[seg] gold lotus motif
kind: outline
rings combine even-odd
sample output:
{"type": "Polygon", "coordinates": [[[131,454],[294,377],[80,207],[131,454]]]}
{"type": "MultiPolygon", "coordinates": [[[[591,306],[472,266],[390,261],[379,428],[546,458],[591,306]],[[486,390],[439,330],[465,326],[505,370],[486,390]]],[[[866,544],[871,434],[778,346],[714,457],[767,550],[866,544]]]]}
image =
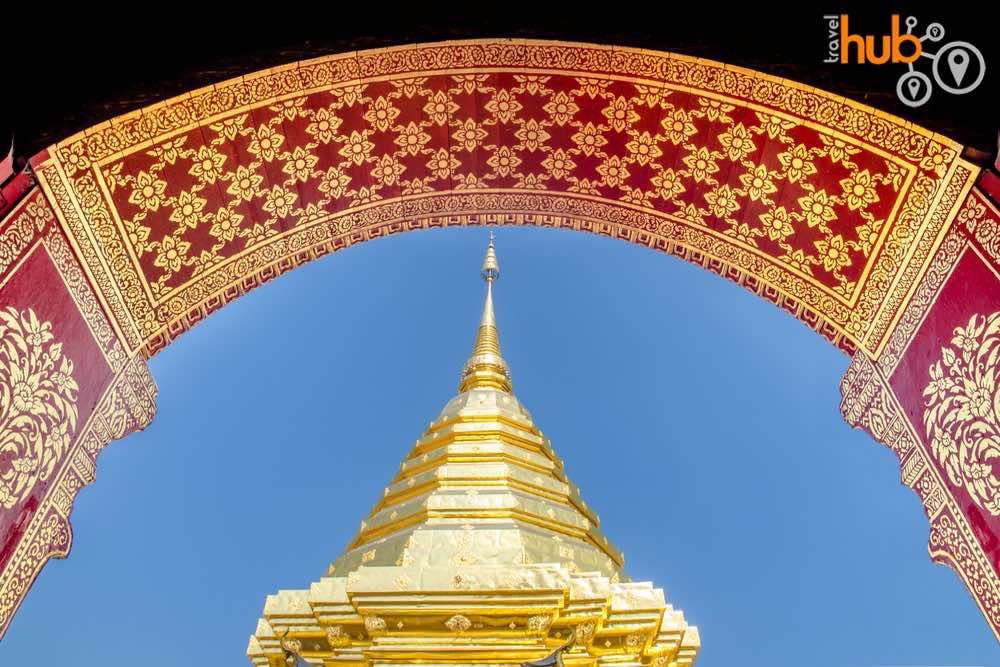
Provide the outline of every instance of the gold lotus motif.
{"type": "Polygon", "coordinates": [[[940,359],[929,367],[930,380],[923,392],[925,399],[924,423],[933,454],[946,473],[951,483],[964,489],[978,506],[995,516],[1000,515],[1000,481],[993,467],[1000,462],[1000,356],[1000,311],[986,316],[978,314],[972,316],[966,326],[956,328],[950,346],[943,346],[940,359]]]}
{"type": "Polygon", "coordinates": [[[73,376],[73,362],[62,354],[62,343],[55,340],[51,322],[39,320],[34,310],[19,311],[12,306],[0,311],[0,459],[8,462],[0,466],[0,506],[10,509],[27,498],[39,481],[47,479],[57,462],[62,460],[75,432],[78,413],[76,405],[78,386],[73,376]]]}

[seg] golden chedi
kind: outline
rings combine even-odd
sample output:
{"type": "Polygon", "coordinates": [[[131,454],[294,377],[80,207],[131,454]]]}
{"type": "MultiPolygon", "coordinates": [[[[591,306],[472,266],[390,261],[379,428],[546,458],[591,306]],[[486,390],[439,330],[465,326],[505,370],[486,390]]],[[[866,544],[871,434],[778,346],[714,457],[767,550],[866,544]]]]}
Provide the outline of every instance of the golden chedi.
{"type": "Polygon", "coordinates": [[[510,372],[500,350],[492,291],[500,272],[491,236],[481,275],[486,282],[486,299],[473,351],[463,370],[458,392],[420,437],[345,553],[307,590],[284,590],[268,597],[246,653],[257,667],[284,667],[289,656],[316,665],[442,664],[518,664],[542,658],[565,646],[560,655],[565,665],[684,666],[693,664],[700,644],[698,633],[650,582],[631,582],[623,571],[623,555],[599,530],[599,520],[564,473],[563,464],[526,409],[513,394],[510,372]]]}

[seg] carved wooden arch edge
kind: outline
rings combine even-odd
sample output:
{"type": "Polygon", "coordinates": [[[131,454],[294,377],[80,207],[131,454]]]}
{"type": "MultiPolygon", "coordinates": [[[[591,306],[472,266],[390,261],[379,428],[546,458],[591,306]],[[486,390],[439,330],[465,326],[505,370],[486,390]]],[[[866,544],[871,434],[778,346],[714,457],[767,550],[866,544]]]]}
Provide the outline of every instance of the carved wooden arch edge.
{"type": "MultiPolygon", "coordinates": [[[[858,385],[876,386],[868,369],[889,346],[917,286],[927,275],[976,176],[976,168],[958,158],[958,145],[876,110],[799,85],[740,68],[675,55],[609,47],[509,40],[483,40],[379,50],[319,59],[259,73],[197,91],[110,121],[60,143],[32,160],[46,205],[51,208],[93,293],[125,359],[91,420],[82,428],[46,512],[36,512],[11,561],[0,575],[0,628],[4,629],[46,558],[68,554],[71,536],[67,518],[77,489],[93,479],[93,460],[105,443],[144,426],[153,417],[155,389],[142,358],[150,356],[213,311],[256,286],[308,260],[360,242],[403,231],[457,225],[507,224],[559,227],[601,234],[663,250],[731,279],[784,308],[850,354],[861,348],[844,383],[844,416],[892,447],[905,429],[897,415],[880,418],[868,391],[865,401],[855,396],[858,385]],[[135,146],[153,147],[156,139],[201,126],[190,111],[228,94],[249,95],[259,103],[299,94],[281,87],[300,79],[307,68],[339,67],[358,83],[404,71],[455,48],[462,55],[447,58],[447,71],[476,70],[484,58],[543,65],[547,70],[586,65],[592,69],[576,72],[599,77],[639,62],[645,67],[636,78],[647,81],[655,75],[711,76],[727,95],[740,91],[758,102],[793,99],[832,126],[840,137],[848,129],[867,128],[869,141],[895,141],[894,148],[915,164],[934,158],[928,187],[908,203],[908,225],[899,225],[898,246],[887,276],[894,283],[862,317],[880,320],[870,339],[848,332],[848,318],[831,316],[820,304],[790,293],[780,279],[768,280],[734,259],[732,249],[710,235],[692,235],[683,222],[619,201],[572,196],[565,192],[523,191],[476,192],[452,190],[425,197],[401,197],[321,220],[281,253],[271,249],[247,271],[183,307],[174,306],[151,334],[139,334],[127,310],[114,301],[122,296],[115,274],[101,258],[90,215],[100,208],[73,182],[69,157],[77,147],[108,149],[122,132],[134,132],[135,146]],[[897,429],[890,434],[883,421],[897,429]]],[[[931,556],[952,562],[997,632],[997,577],[971,532],[962,533],[962,516],[956,505],[944,524],[940,490],[921,496],[932,522],[931,556]],[[949,536],[964,535],[960,546],[949,536]]],[[[917,484],[917,457],[901,460],[905,484],[917,484]]],[[[892,389],[883,381],[882,404],[892,404],[892,389]]],[[[2,226],[10,229],[11,213],[2,226]]]]}

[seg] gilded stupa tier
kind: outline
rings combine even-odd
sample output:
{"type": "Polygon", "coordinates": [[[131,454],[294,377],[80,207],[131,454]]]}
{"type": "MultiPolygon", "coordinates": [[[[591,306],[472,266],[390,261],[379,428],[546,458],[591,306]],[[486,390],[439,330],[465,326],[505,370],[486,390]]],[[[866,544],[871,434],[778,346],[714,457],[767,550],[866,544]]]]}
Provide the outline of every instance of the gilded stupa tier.
{"type": "Polygon", "coordinates": [[[599,520],[564,473],[563,465],[527,410],[513,394],[510,371],[501,353],[493,302],[493,285],[500,275],[492,238],[481,273],[487,284],[486,300],[472,353],[461,374],[458,392],[419,438],[346,551],[310,589],[283,591],[268,597],[255,634],[250,639],[248,655],[258,667],[284,667],[288,650],[315,664],[518,664],[540,658],[571,641],[561,657],[566,664],[670,667],[692,664],[700,644],[697,629],[684,621],[683,614],[666,603],[663,592],[650,584],[630,582],[624,573],[622,553],[599,531],[599,520]]]}

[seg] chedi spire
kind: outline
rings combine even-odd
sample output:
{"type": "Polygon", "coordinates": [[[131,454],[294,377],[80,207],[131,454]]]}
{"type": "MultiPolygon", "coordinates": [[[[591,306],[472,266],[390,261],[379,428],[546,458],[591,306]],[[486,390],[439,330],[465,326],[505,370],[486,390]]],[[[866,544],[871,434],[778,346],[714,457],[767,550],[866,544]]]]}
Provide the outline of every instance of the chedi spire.
{"type": "Polygon", "coordinates": [[[464,392],[474,389],[491,388],[510,393],[512,388],[509,370],[500,350],[498,332],[493,303],[493,284],[499,279],[500,271],[494,244],[494,236],[491,231],[487,251],[482,267],[481,275],[488,285],[483,312],[472,353],[463,370],[459,391],[464,392]]]}

